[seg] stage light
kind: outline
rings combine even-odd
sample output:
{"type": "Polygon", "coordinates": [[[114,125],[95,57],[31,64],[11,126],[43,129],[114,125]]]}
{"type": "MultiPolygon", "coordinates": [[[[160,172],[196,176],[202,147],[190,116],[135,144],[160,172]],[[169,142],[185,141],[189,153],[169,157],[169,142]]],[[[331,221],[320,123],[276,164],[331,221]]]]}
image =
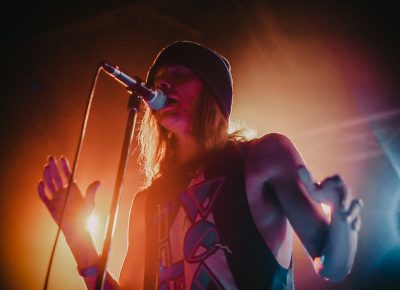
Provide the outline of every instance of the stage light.
{"type": "Polygon", "coordinates": [[[88,218],[86,223],[86,227],[88,231],[89,231],[93,238],[96,235],[98,227],[98,218],[96,214],[94,213],[92,213],[88,218]]]}

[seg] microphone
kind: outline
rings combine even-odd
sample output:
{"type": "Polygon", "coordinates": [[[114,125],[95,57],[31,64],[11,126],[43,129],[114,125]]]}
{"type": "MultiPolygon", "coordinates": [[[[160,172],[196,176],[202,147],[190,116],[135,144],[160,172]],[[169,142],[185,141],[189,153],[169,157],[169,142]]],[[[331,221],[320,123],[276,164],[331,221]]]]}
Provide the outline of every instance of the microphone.
{"type": "Polygon", "coordinates": [[[133,90],[138,93],[151,109],[156,110],[160,110],[165,106],[167,97],[164,92],[159,89],[153,90],[146,87],[144,83],[141,83],[137,77],[136,79],[131,77],[119,70],[119,68],[111,65],[107,63],[102,63],[101,67],[105,70],[104,71],[129,89],[133,90]]]}

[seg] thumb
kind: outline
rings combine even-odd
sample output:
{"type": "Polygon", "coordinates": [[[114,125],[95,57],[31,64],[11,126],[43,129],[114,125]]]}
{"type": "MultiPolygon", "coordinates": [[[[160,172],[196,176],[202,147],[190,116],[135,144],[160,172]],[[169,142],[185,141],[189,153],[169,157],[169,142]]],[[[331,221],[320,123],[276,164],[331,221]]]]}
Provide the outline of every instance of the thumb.
{"type": "Polygon", "coordinates": [[[95,195],[97,191],[100,186],[100,181],[93,181],[88,187],[86,191],[84,202],[86,208],[91,211],[94,208],[95,204],[95,195]]]}

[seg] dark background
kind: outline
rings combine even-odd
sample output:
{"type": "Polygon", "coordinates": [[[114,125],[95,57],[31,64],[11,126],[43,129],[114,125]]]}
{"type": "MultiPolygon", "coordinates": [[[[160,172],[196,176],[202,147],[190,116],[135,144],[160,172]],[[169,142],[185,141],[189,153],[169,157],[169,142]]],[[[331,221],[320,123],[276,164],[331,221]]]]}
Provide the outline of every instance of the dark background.
{"type": "MultiPolygon", "coordinates": [[[[231,62],[235,84],[234,117],[248,122],[262,134],[272,131],[284,132],[295,141],[316,177],[320,178],[337,171],[345,176],[355,193],[366,201],[358,252],[352,273],[341,284],[330,284],[315,276],[301,246],[296,241],[295,264],[296,289],[395,289],[400,276],[400,222],[399,213],[400,139],[399,31],[398,10],[393,2],[335,1],[297,1],[290,3],[279,1],[121,1],[61,1],[26,3],[14,1],[1,9],[1,123],[0,212],[1,254],[0,258],[2,289],[41,289],[55,229],[46,210],[37,198],[36,185],[48,154],[73,156],[88,94],[99,63],[105,60],[118,65],[129,74],[143,77],[152,60],[161,47],[175,40],[187,39],[204,43],[225,55],[231,62]]],[[[125,91],[107,76],[100,75],[95,97],[93,113],[78,175],[83,184],[100,177],[108,192],[112,187],[112,175],[115,171],[125,119],[125,91]]],[[[68,282],[76,273],[67,251],[61,245],[61,259],[54,277],[63,277],[64,282],[54,278],[52,289],[70,289],[68,282]]],[[[130,166],[131,172],[126,180],[128,190],[122,198],[122,203],[128,204],[142,177],[137,167],[134,152],[130,166]]],[[[128,207],[122,205],[116,245],[123,245],[128,207]]],[[[111,262],[110,267],[118,273],[124,249],[111,262]]],[[[99,195],[99,212],[106,211],[108,194],[99,195]]]]}

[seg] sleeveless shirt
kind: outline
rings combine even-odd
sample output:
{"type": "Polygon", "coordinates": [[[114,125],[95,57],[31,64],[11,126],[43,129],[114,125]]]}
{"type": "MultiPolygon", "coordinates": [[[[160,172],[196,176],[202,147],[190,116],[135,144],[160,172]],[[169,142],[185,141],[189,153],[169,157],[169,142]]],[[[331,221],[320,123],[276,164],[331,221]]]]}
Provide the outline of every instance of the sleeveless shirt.
{"type": "Polygon", "coordinates": [[[229,142],[226,146],[209,154],[204,161],[203,169],[195,173],[185,168],[174,172],[174,176],[164,176],[153,182],[152,186],[146,190],[147,197],[146,210],[145,290],[156,289],[160,290],[213,289],[247,289],[294,290],[293,265],[288,269],[281,267],[265,243],[252,218],[245,189],[243,152],[247,142],[229,142]]]}

